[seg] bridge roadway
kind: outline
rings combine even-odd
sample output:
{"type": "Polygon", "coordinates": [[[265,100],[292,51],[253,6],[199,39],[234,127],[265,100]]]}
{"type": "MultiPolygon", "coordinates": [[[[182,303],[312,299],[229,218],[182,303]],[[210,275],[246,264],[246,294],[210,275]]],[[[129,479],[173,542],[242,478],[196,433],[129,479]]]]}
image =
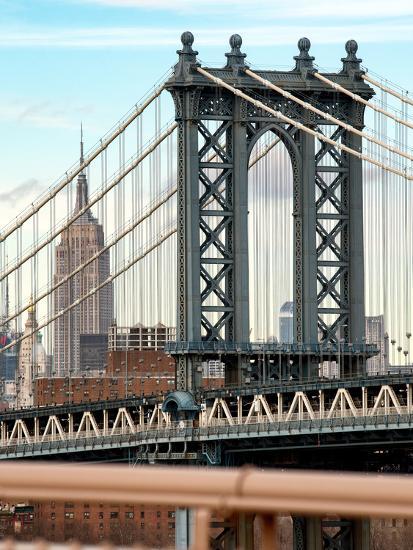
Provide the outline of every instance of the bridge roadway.
{"type": "Polygon", "coordinates": [[[223,454],[244,454],[250,457],[256,453],[304,449],[371,448],[376,453],[383,453],[387,447],[413,445],[413,374],[345,380],[318,380],[310,384],[293,382],[274,385],[201,391],[194,403],[187,403],[193,398],[189,394],[173,393],[168,396],[132,397],[128,399],[8,411],[0,415],[0,459],[41,458],[62,458],[63,453],[73,460],[97,460],[130,458],[144,462],[169,461],[219,463],[223,462],[223,454]],[[172,403],[177,409],[168,408],[172,403]]]}

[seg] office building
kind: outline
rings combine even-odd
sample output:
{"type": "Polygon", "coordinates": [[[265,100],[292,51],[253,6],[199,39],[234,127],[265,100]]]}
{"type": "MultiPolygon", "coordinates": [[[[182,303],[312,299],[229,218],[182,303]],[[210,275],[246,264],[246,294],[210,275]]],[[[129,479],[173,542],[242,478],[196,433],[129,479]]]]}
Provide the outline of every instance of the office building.
{"type": "MultiPolygon", "coordinates": [[[[109,283],[92,296],[55,321],[54,342],[54,374],[58,376],[81,372],[81,335],[106,335],[113,318],[113,288],[109,283]]],[[[83,170],[78,177],[74,214],[82,213],[61,235],[61,240],[55,249],[56,262],[55,283],[63,279],[80,265],[92,257],[104,247],[104,236],[103,227],[88,208],[88,184],[86,175],[83,170]]],[[[66,308],[77,299],[82,297],[109,277],[110,273],[110,258],[109,251],[105,251],[85,268],[60,286],[54,293],[54,311],[58,312],[66,308]]],[[[102,341],[98,341],[95,356],[99,355],[102,341]]],[[[81,155],[80,162],[83,163],[83,144],[81,141],[81,155]]],[[[88,353],[90,356],[90,344],[88,353]]]]}

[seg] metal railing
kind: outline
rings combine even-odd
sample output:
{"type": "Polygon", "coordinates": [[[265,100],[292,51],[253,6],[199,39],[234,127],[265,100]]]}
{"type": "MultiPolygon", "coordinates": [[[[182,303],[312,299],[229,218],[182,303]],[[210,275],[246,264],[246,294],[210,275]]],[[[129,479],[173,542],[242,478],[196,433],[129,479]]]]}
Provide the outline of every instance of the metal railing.
{"type": "Polygon", "coordinates": [[[261,538],[263,550],[277,550],[276,516],[287,512],[292,515],[315,517],[333,516],[353,518],[413,518],[413,479],[394,475],[375,475],[272,471],[262,471],[252,468],[230,469],[211,469],[143,466],[132,469],[120,466],[98,466],[12,463],[0,469],[0,498],[5,500],[58,501],[141,504],[166,506],[194,509],[195,515],[192,550],[207,550],[209,546],[209,533],[212,514],[216,511],[225,516],[253,513],[261,520],[261,538]]]}
{"type": "Polygon", "coordinates": [[[165,346],[166,353],[198,353],[205,352],[250,354],[263,352],[277,354],[312,354],[323,355],[327,358],[329,355],[361,354],[377,354],[379,351],[376,344],[362,343],[303,343],[251,342],[198,341],[168,341],[165,346]]]}
{"type": "Polygon", "coordinates": [[[281,422],[277,420],[271,421],[263,415],[259,422],[256,418],[246,421],[248,417],[243,417],[241,422],[230,424],[226,418],[214,419],[206,426],[195,426],[192,421],[169,422],[161,426],[155,425],[151,427],[135,425],[133,429],[129,426],[102,430],[98,435],[91,429],[71,434],[64,433],[64,438],[58,433],[36,437],[32,436],[9,439],[0,448],[0,459],[15,458],[37,454],[53,454],[78,449],[85,450],[120,446],[133,447],[141,445],[192,440],[204,441],[250,437],[280,437],[287,433],[291,435],[319,431],[333,432],[344,431],[376,430],[386,428],[410,428],[413,423],[412,415],[408,414],[404,406],[400,413],[392,406],[385,411],[369,416],[337,415],[321,418],[311,418],[306,412],[301,415],[293,413],[289,419],[281,422]]]}

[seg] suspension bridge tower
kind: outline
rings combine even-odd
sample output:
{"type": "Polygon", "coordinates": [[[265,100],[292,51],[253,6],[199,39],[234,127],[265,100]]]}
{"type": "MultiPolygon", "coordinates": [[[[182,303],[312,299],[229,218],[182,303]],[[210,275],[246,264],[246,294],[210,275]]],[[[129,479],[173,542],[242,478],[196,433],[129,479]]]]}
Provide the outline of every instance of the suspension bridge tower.
{"type": "MultiPolygon", "coordinates": [[[[362,152],[362,138],[262,84],[249,75],[240,35],[232,35],[224,68],[207,68],[208,74],[245,93],[287,116],[299,125],[288,124],[227,89],[219,86],[200,71],[192,33],[184,32],[175,71],[166,86],[173,96],[178,130],[177,184],[178,192],[178,297],[177,342],[169,348],[177,360],[177,389],[195,390],[201,382],[201,362],[212,356],[221,358],[226,367],[226,383],[243,384],[255,347],[249,340],[248,226],[248,161],[254,145],[266,132],[270,132],[283,142],[290,156],[293,174],[294,278],[294,343],[290,346],[268,345],[267,352],[278,356],[279,376],[290,376],[292,367],[299,378],[315,375],[326,349],[346,355],[345,368],[352,372],[363,370],[367,356],[364,341],[364,290],[362,160],[340,148],[340,143],[358,152],[362,152]],[[300,128],[300,124],[329,138],[334,144],[323,142],[300,128]]],[[[364,127],[364,106],[314,77],[315,69],[308,39],[303,37],[298,43],[299,53],[294,57],[295,65],[291,71],[257,71],[257,75],[296,97],[359,130],[364,127]]],[[[357,42],[348,40],[340,73],[324,74],[331,81],[367,100],[375,93],[362,79],[361,61],[357,56],[357,42]]]]}

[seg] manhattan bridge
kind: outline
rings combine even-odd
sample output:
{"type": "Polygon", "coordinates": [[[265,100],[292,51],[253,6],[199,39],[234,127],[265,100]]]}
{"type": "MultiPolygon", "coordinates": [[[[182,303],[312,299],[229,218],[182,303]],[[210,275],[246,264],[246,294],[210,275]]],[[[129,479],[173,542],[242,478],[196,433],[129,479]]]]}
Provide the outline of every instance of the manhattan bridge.
{"type": "MultiPolygon", "coordinates": [[[[291,69],[264,69],[247,60],[239,34],[230,37],[230,48],[219,68],[200,62],[191,32],[184,32],[176,64],[137,105],[51,187],[1,230],[0,245],[2,303],[8,303],[3,322],[15,325],[17,337],[0,350],[1,354],[43,330],[48,353],[53,356],[53,330],[59,319],[69,317],[84,302],[91,303],[105,286],[112,285],[115,317],[120,325],[167,323],[176,326],[176,340],[167,343],[165,350],[176,362],[176,390],[163,395],[127,395],[121,399],[10,410],[0,415],[0,459],[51,458],[74,460],[128,459],[134,462],[305,468],[410,472],[412,452],[413,372],[410,366],[412,315],[412,149],[410,145],[413,101],[405,90],[362,67],[355,40],[348,40],[339,70],[327,71],[315,64],[307,37],[300,39],[291,69]],[[90,210],[104,224],[105,245],[60,281],[55,277],[54,251],[62,233],[90,210]],[[110,275],[60,309],[55,307],[54,295],[61,286],[88,276],[103,254],[110,254],[110,275]],[[381,352],[375,342],[366,343],[365,315],[385,315],[387,348],[384,366],[372,371],[367,363],[381,352]],[[293,343],[277,339],[276,313],[288,299],[293,303],[293,343]],[[213,390],[202,383],[203,363],[212,359],[224,363],[225,385],[213,390]],[[92,192],[74,209],[76,178],[86,174],[92,192]],[[37,308],[38,325],[21,336],[21,330],[28,307],[37,308]]],[[[363,525],[342,519],[342,548],[364,548],[363,525]]],[[[295,518],[295,548],[311,548],[311,519],[295,518]]],[[[73,375],[70,367],[59,376],[73,375]]]]}

